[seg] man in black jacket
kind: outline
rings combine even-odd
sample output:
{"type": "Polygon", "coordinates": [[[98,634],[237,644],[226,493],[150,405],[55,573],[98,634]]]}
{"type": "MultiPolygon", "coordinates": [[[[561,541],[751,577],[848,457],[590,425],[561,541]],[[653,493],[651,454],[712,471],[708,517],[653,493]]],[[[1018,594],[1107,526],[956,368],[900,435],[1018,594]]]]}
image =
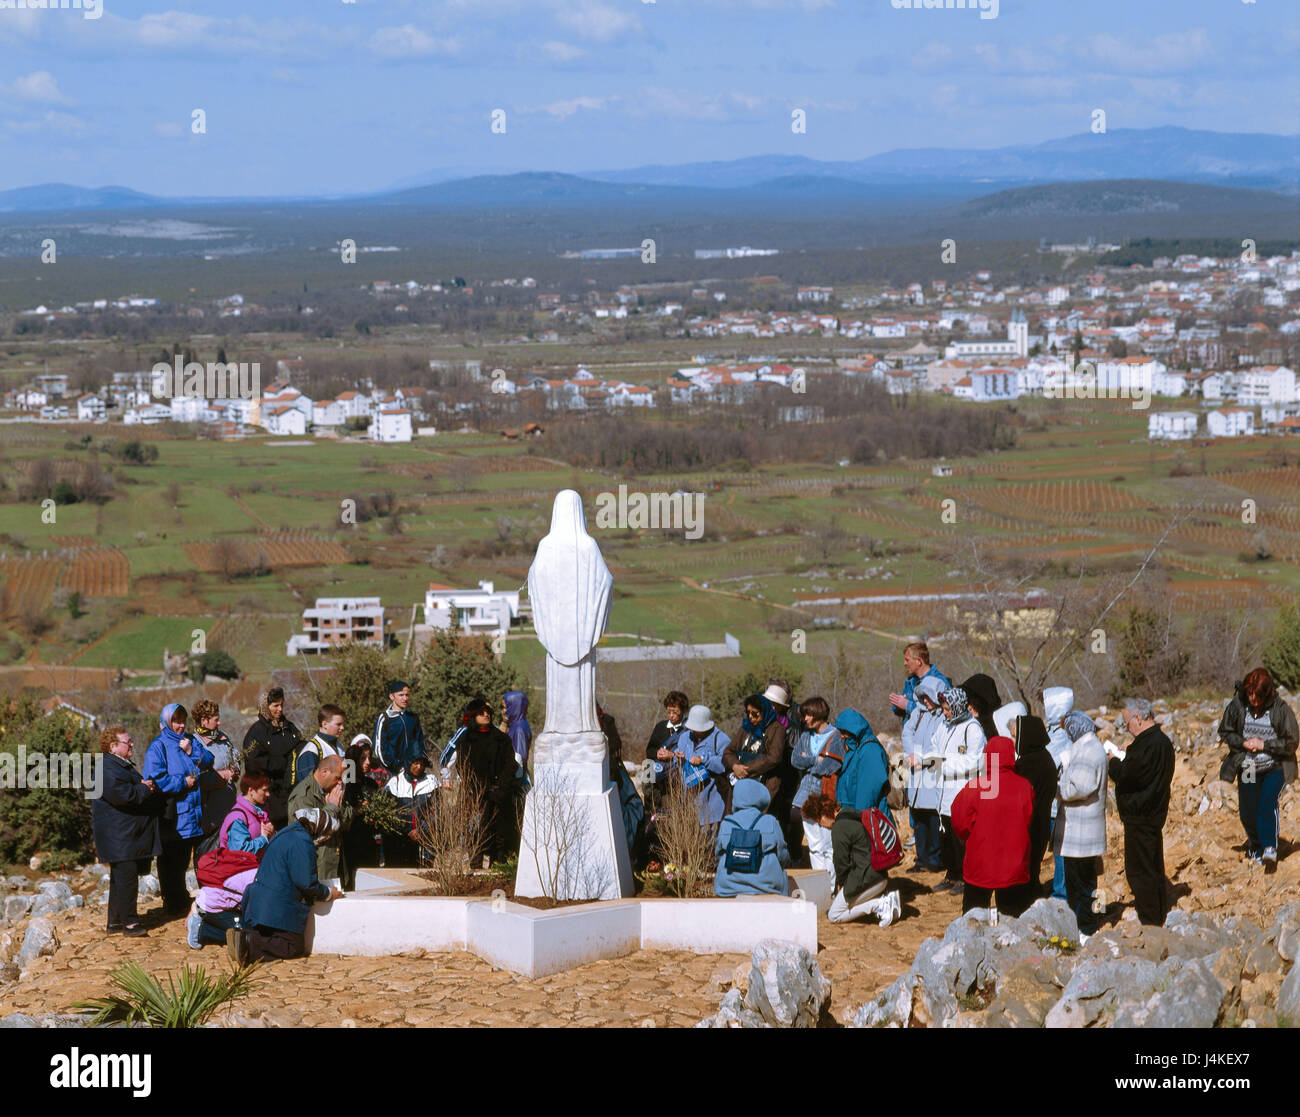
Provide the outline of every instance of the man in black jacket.
{"type": "Polygon", "coordinates": [[[1126,877],[1134,896],[1134,906],[1142,924],[1162,926],[1168,910],[1168,894],[1164,866],[1162,829],[1167,816],[1175,759],[1173,744],[1156,724],[1151,704],[1146,698],[1125,699],[1124,724],[1134,739],[1124,753],[1108,745],[1111,756],[1109,770],[1124,831],[1126,877]]]}
{"type": "Polygon", "coordinates": [[[243,741],[244,759],[247,768],[261,768],[271,781],[271,791],[265,808],[276,830],[281,830],[289,824],[287,808],[288,797],[292,790],[290,773],[291,761],[302,746],[303,740],[297,727],[284,716],[284,693],[281,687],[273,687],[268,690],[265,704],[254,723],[250,726],[243,741]]]}

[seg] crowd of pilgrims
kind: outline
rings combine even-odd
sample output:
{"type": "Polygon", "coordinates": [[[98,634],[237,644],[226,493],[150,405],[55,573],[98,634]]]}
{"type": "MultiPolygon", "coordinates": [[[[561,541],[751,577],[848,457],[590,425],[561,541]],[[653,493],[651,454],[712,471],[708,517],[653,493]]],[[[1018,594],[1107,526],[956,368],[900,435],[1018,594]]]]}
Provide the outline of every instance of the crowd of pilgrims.
{"type": "MultiPolygon", "coordinates": [[[[1125,749],[1101,738],[1067,686],[1045,687],[1035,715],[1021,701],[1002,702],[994,679],[977,673],[956,686],[932,663],[925,643],[912,643],[903,650],[904,683],[888,697],[901,732],[902,750],[892,761],[864,715],[814,696],[792,703],[789,685],[779,678],[743,700],[742,720],[731,735],[714,722],[711,710],[671,690],[641,758],[628,764],[615,718],[597,706],[609,747],[609,777],[618,791],[631,861],[638,876],[665,870],[655,822],[673,794],[688,796],[714,850],[716,896],[790,894],[789,868],[821,869],[831,880],[833,923],[870,918],[887,927],[903,915],[900,891],[891,887],[891,868],[914,874],[915,889],[961,897],[961,909],[1019,914],[1039,896],[1058,896],[1074,911],[1083,941],[1098,930],[1108,906],[1097,890],[1111,784],[1124,834],[1124,870],[1140,921],[1161,925],[1171,904],[1162,851],[1175,754],[1146,697],[1124,700],[1121,724],[1130,738],[1125,749]]],[[[184,917],[189,946],[222,945],[239,961],[301,957],[310,907],[352,889],[359,868],[420,866],[440,793],[454,783],[476,797],[472,816],[485,866],[517,855],[522,801],[530,788],[528,698],[522,690],[507,691],[496,706],[481,694],[468,701],[447,745],[430,747],[403,680],[393,680],[372,731],[347,737],[343,710],[324,704],[309,739],[285,715],[283,690],[273,687],[239,747],[221,729],[217,704],[166,705],[138,768],[134,740],[121,725],[103,730],[104,790],[93,806],[96,853],[110,868],[107,932],[141,937],[149,927],[136,913],[140,879],[156,860],[163,922],[184,917]],[[375,825],[369,797],[384,797],[389,823],[375,825]],[[190,896],[186,877],[193,863],[200,888],[190,896]]],[[[1297,722],[1266,669],[1258,667],[1236,687],[1218,730],[1227,751],[1220,776],[1237,780],[1247,859],[1266,874],[1277,869],[1280,788],[1296,776],[1297,722]]]]}

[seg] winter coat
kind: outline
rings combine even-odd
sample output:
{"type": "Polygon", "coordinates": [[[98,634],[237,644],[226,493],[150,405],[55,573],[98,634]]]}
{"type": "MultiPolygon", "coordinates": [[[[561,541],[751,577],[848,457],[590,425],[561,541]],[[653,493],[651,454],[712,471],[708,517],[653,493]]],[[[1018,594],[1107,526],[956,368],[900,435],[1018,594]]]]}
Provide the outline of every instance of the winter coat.
{"type": "MultiPolygon", "coordinates": [[[[1048,687],[1043,690],[1044,719],[1049,738],[1048,750],[1057,766],[1059,778],[1062,756],[1069,747],[1070,743],[1068,735],[1060,723],[1062,718],[1073,709],[1075,695],[1071,687],[1048,687]]],[[[1057,804],[1053,800],[1051,817],[1056,818],[1057,804]]]]}
{"type": "Polygon", "coordinates": [[[264,809],[255,805],[241,794],[222,823],[219,836],[219,848],[256,854],[266,847],[270,839],[263,832],[263,824],[269,819],[264,809]]]}
{"type": "Polygon", "coordinates": [[[503,694],[508,722],[507,733],[511,740],[513,751],[520,766],[526,765],[527,759],[533,736],[531,727],[526,717],[529,703],[528,697],[523,691],[511,690],[503,694]]]}
{"type": "MultiPolygon", "coordinates": [[[[1275,735],[1275,740],[1266,742],[1264,751],[1280,762],[1285,782],[1289,783],[1297,779],[1297,742],[1300,737],[1296,716],[1287,702],[1278,695],[1267,712],[1275,735]]],[[[1220,768],[1220,779],[1231,781],[1238,776],[1246,759],[1254,755],[1242,746],[1246,738],[1244,727],[1248,708],[1240,683],[1234,696],[1225,709],[1218,731],[1219,739],[1228,745],[1229,751],[1220,768]]]]}
{"type": "Polygon", "coordinates": [[[955,833],[965,844],[963,880],[977,888],[1002,889],[1025,884],[1030,880],[1030,825],[1034,803],[1033,790],[1028,781],[1014,772],[1014,744],[1009,738],[995,737],[984,747],[985,779],[971,779],[953,800],[952,823],[955,833]]]}
{"type": "Polygon", "coordinates": [[[1116,757],[1109,759],[1109,774],[1114,783],[1119,813],[1122,821],[1162,826],[1166,820],[1170,798],[1170,788],[1175,766],[1175,753],[1171,742],[1158,725],[1153,725],[1138,735],[1128,747],[1122,760],[1116,757]]]}
{"type": "Polygon", "coordinates": [[[840,712],[834,724],[841,735],[844,746],[844,758],[836,788],[836,799],[841,806],[861,810],[873,807],[888,812],[889,768],[887,755],[866,718],[857,711],[851,709],[840,712]]]}
{"type": "Polygon", "coordinates": [[[278,829],[287,826],[287,801],[292,788],[290,769],[294,758],[302,745],[303,739],[297,727],[287,718],[275,725],[264,708],[248,730],[243,743],[245,764],[248,770],[259,768],[271,779],[270,793],[266,807],[267,814],[278,829]]]}
{"type": "Polygon", "coordinates": [[[184,839],[200,837],[202,833],[202,794],[198,781],[201,772],[211,769],[212,754],[190,736],[190,750],[187,754],[180,746],[181,738],[166,724],[147,747],[143,775],[145,779],[153,779],[160,790],[175,802],[176,814],[175,821],[162,821],[162,836],[165,840],[172,835],[184,839]],[[188,776],[194,776],[195,786],[188,789],[184,780],[188,776]]]}
{"type": "Polygon", "coordinates": [[[409,829],[418,830],[420,826],[420,815],[440,788],[440,783],[436,775],[430,770],[417,783],[413,783],[408,772],[403,772],[392,777],[383,788],[383,793],[395,800],[398,806],[407,812],[410,822],[409,829]]]}
{"type": "Polygon", "coordinates": [[[714,884],[715,894],[720,897],[769,894],[788,895],[788,879],[784,868],[790,860],[782,828],[776,818],[763,812],[771,805],[767,788],[756,779],[740,779],[732,790],[733,809],[721,822],[715,846],[718,863],[714,884]],[[763,856],[758,873],[732,873],[726,869],[726,851],[734,831],[740,829],[756,829],[761,833],[763,856]]]}
{"type": "Polygon", "coordinates": [[[514,793],[514,778],[517,766],[511,740],[504,732],[492,725],[481,731],[471,723],[467,732],[460,737],[457,750],[457,765],[460,772],[472,772],[480,793],[491,803],[500,808],[506,804],[514,793]]]}
{"type": "Polygon", "coordinates": [[[681,724],[674,725],[664,719],[654,725],[645,750],[646,758],[660,765],[662,770],[657,771],[655,777],[657,782],[666,780],[668,772],[668,765],[661,761],[657,761],[657,753],[660,748],[672,749],[674,739],[683,728],[681,724]]]}
{"type": "Polygon", "coordinates": [[[155,857],[161,852],[159,817],[164,805],[164,797],[144,784],[141,772],[128,760],[108,752],[104,756],[102,794],[92,802],[92,821],[95,851],[100,862],[107,864],[155,857]]]}
{"type": "MultiPolygon", "coordinates": [[[[723,767],[730,776],[735,763],[743,763],[749,770],[748,779],[761,782],[767,790],[770,802],[780,804],[782,799],[782,790],[793,781],[793,768],[788,765],[786,757],[786,728],[772,710],[772,716],[764,721],[760,737],[746,720],[742,721],[742,727],[738,737],[730,742],[723,753],[723,767]]],[[[734,804],[734,790],[741,780],[732,786],[728,780],[732,792],[730,799],[734,804]]],[[[792,798],[794,787],[787,787],[792,798]]]]}
{"type": "MultiPolygon", "coordinates": [[[[684,729],[673,737],[673,747],[684,772],[693,756],[703,757],[704,764],[713,778],[704,780],[692,789],[697,795],[696,801],[701,825],[715,825],[722,820],[726,812],[726,800],[722,787],[730,788],[730,783],[726,782],[723,757],[731,742],[729,737],[715,725],[701,741],[695,742],[690,731],[684,729]]],[[[666,771],[671,765],[665,764],[666,771]]]]}
{"type": "Polygon", "coordinates": [[[1014,772],[1029,781],[1034,794],[1033,813],[1030,827],[1031,849],[1031,871],[1036,879],[1040,860],[1048,845],[1051,831],[1051,812],[1057,796],[1058,784],[1057,764],[1047,749],[1048,737],[1040,719],[1024,716],[1017,719],[1018,731],[1015,745],[1017,752],[1014,763],[1014,772]]]}
{"type": "Polygon", "coordinates": [[[837,815],[831,831],[834,878],[850,905],[855,898],[884,879],[888,875],[871,868],[871,842],[862,821],[862,812],[851,808],[843,808],[837,815]]]}
{"type": "Polygon", "coordinates": [[[984,731],[977,720],[972,716],[954,725],[949,725],[942,720],[936,728],[931,741],[931,752],[942,757],[940,772],[942,785],[939,811],[941,815],[951,815],[953,801],[970,779],[984,768],[983,753],[986,742],[984,731]]]}
{"type": "MultiPolygon", "coordinates": [[[[922,759],[929,756],[942,755],[935,750],[935,735],[944,723],[939,711],[927,711],[919,701],[904,720],[902,735],[904,754],[922,759]]],[[[919,764],[910,770],[908,781],[908,800],[910,808],[920,810],[939,810],[942,798],[942,777],[938,768],[919,764]]]]}
{"type": "Polygon", "coordinates": [[[261,926],[302,934],[313,903],[329,899],[330,889],[318,880],[316,850],[310,833],[296,822],[276,834],[264,855],[256,876],[245,891],[243,900],[244,922],[246,926],[261,926]]]}
{"type": "Polygon", "coordinates": [[[1053,834],[1053,852],[1060,857],[1083,858],[1100,856],[1106,852],[1107,757],[1103,744],[1092,731],[1072,743],[1064,758],[1065,762],[1058,789],[1059,808],[1057,825],[1053,834]]]}
{"type": "Polygon", "coordinates": [[[934,665],[930,665],[928,669],[920,678],[910,675],[906,678],[902,692],[906,699],[906,708],[891,707],[894,714],[903,719],[914,710],[916,705],[915,688],[924,677],[935,677],[942,683],[945,690],[951,686],[951,681],[937,669],[934,665]]]}
{"type": "Polygon", "coordinates": [[[611,780],[619,796],[620,810],[630,857],[636,858],[635,852],[640,845],[645,821],[645,811],[644,804],[630,776],[620,762],[614,762],[611,780]]]}
{"type": "Polygon", "coordinates": [[[411,760],[426,757],[426,741],[419,718],[409,707],[402,711],[391,705],[377,719],[374,732],[372,736],[373,752],[381,764],[391,772],[405,772],[411,760]]]}
{"type": "Polygon", "coordinates": [[[326,796],[315,777],[309,777],[295,787],[289,799],[288,808],[291,818],[298,810],[307,809],[325,810],[339,819],[339,827],[326,843],[316,847],[318,877],[324,879],[342,878],[344,870],[340,834],[350,828],[352,820],[352,807],[345,801],[338,809],[327,803],[326,796]]]}
{"type": "Polygon", "coordinates": [[[791,753],[791,764],[796,771],[802,774],[791,804],[795,808],[800,808],[810,795],[820,793],[823,779],[829,777],[837,784],[844,757],[844,744],[842,734],[832,726],[827,726],[821,735],[815,735],[806,728],[800,729],[795,737],[791,753]]]}

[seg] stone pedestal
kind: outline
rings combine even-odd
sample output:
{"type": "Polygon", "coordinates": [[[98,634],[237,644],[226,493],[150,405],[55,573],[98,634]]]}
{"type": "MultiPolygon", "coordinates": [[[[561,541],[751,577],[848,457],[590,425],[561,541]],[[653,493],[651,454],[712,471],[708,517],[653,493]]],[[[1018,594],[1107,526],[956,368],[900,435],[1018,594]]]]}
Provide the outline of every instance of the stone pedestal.
{"type": "Polygon", "coordinates": [[[535,741],[533,787],[526,799],[515,894],[524,897],[550,897],[558,900],[627,898],[634,895],[634,883],[618,791],[606,778],[607,745],[602,731],[574,733],[543,732],[535,741]]]}

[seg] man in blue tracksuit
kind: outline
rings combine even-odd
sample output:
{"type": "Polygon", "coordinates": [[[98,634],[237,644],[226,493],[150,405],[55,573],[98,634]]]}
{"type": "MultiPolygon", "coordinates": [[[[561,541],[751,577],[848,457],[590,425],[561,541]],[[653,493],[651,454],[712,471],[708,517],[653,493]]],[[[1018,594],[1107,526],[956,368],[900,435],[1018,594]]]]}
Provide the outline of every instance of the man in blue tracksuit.
{"type": "Polygon", "coordinates": [[[913,713],[916,703],[916,687],[922,678],[934,677],[942,684],[941,689],[946,690],[953,684],[935,667],[931,665],[928,647],[924,642],[913,642],[904,647],[903,663],[906,674],[905,684],[901,692],[891,693],[890,698],[893,714],[905,720],[913,713]]]}
{"type": "Polygon", "coordinates": [[[392,774],[406,772],[412,759],[427,758],[424,733],[418,715],[409,709],[410,689],[406,681],[394,680],[388,684],[390,706],[378,716],[373,737],[373,751],[380,764],[392,774]]]}

